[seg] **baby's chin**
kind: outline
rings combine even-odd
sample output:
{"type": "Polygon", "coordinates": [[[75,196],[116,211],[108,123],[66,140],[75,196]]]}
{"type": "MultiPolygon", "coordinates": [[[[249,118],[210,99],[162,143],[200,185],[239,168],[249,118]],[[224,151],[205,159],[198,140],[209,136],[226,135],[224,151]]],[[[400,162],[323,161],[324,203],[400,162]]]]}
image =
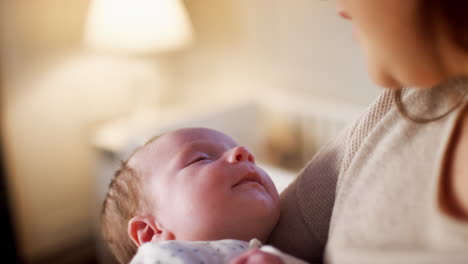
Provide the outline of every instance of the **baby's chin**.
{"type": "Polygon", "coordinates": [[[259,222],[255,225],[251,225],[250,227],[243,226],[240,233],[233,232],[232,234],[227,234],[226,233],[225,238],[230,239],[236,239],[246,241],[250,241],[250,240],[255,238],[263,242],[266,242],[270,235],[277,222],[277,220],[275,221],[271,221],[273,219],[269,219],[270,221],[267,221],[259,222]]]}
{"type": "Polygon", "coordinates": [[[269,236],[273,229],[276,225],[279,219],[279,208],[269,208],[262,212],[256,211],[254,216],[244,215],[239,215],[230,219],[228,224],[218,230],[220,232],[215,232],[212,237],[218,239],[209,239],[209,240],[232,239],[236,239],[245,241],[249,241],[254,238],[258,239],[263,242],[266,242],[269,236]]]}
{"type": "Polygon", "coordinates": [[[266,242],[270,234],[278,222],[279,221],[280,211],[279,206],[276,206],[269,209],[268,213],[254,221],[256,224],[254,228],[252,229],[251,234],[247,234],[247,238],[242,240],[249,240],[253,238],[256,238],[263,242],[266,242]]]}
{"type": "Polygon", "coordinates": [[[276,223],[275,224],[265,223],[259,223],[254,224],[237,224],[228,228],[217,229],[212,229],[208,231],[193,232],[189,235],[178,234],[180,235],[175,237],[177,240],[186,241],[214,241],[226,239],[233,239],[240,240],[248,242],[252,239],[256,238],[263,242],[266,242],[276,223]]]}

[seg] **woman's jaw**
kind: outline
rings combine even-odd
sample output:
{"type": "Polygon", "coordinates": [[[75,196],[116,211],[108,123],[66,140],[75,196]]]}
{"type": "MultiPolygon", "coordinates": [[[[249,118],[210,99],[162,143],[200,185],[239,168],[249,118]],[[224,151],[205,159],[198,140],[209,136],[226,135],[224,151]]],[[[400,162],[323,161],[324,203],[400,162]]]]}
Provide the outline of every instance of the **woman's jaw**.
{"type": "Polygon", "coordinates": [[[338,15],[354,24],[354,37],[363,50],[367,59],[368,71],[371,78],[377,85],[387,88],[397,88],[410,87],[425,88],[432,87],[445,81],[452,77],[463,75],[468,75],[468,53],[458,48],[444,27],[443,19],[437,18],[431,18],[439,20],[432,24],[436,26],[429,31],[421,22],[420,5],[422,0],[387,0],[383,1],[367,0],[355,0],[351,1],[338,1],[338,15]]]}

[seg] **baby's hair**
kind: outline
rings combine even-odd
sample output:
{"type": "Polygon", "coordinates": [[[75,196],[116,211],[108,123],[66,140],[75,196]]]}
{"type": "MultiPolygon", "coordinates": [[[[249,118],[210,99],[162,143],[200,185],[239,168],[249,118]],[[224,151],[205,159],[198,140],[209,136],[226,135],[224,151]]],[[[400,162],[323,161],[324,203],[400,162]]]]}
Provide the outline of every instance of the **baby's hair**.
{"type": "Polygon", "coordinates": [[[143,182],[142,175],[138,175],[135,169],[128,165],[128,160],[137,152],[142,148],[161,136],[155,136],[142,146],[136,149],[127,161],[121,162],[121,166],[115,173],[114,177],[109,184],[109,188],[104,201],[101,214],[101,227],[104,240],[108,247],[119,263],[129,263],[132,258],[136,253],[137,247],[128,234],[128,223],[131,218],[138,214],[139,211],[146,206],[143,190],[143,182]]]}

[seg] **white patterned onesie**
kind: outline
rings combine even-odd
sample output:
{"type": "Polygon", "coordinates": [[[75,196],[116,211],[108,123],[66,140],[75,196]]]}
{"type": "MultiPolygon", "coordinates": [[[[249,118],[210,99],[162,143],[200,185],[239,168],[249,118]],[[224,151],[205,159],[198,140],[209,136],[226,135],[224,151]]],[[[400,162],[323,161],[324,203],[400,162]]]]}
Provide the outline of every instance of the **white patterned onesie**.
{"type": "Polygon", "coordinates": [[[131,264],[222,264],[227,263],[246,251],[251,248],[258,248],[263,251],[279,256],[285,264],[303,264],[307,263],[292,256],[285,254],[271,246],[262,246],[260,241],[256,239],[252,239],[249,243],[244,241],[229,239],[214,241],[198,241],[194,242],[176,241],[169,241],[158,243],[149,242],[142,245],[130,263],[131,264]]]}

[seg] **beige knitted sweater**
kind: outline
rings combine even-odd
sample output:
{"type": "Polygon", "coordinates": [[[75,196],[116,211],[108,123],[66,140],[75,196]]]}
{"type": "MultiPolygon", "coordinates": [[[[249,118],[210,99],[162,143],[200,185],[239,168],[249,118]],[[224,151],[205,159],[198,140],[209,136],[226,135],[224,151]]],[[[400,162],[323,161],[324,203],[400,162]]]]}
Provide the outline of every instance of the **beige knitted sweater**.
{"type": "MultiPolygon", "coordinates": [[[[468,263],[468,224],[451,217],[440,209],[440,182],[444,164],[444,158],[456,123],[466,103],[441,120],[426,124],[416,124],[404,119],[396,109],[391,91],[384,91],[379,97],[355,123],[340,136],[320,151],[302,171],[298,177],[281,195],[281,217],[268,242],[284,251],[312,262],[341,263],[468,263]]],[[[447,87],[427,90],[412,89],[404,92],[402,102],[414,115],[426,117],[437,116],[452,105],[454,90],[447,87]]]]}

